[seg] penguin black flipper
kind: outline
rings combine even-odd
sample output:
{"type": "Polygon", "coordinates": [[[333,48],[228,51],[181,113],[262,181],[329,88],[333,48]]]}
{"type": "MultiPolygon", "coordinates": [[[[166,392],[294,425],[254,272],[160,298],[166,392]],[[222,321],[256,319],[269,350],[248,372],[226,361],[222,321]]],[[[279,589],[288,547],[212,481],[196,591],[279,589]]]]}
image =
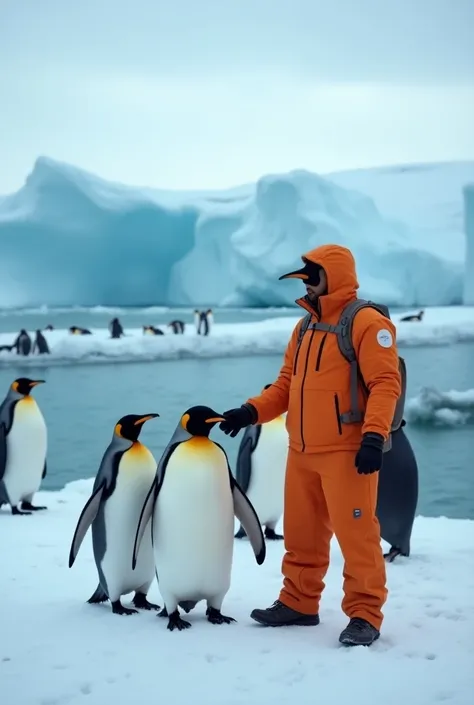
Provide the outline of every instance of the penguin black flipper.
{"type": "Polygon", "coordinates": [[[244,494],[248,491],[251,475],[251,457],[257,445],[261,430],[261,424],[249,426],[246,428],[238,450],[236,465],[236,478],[244,494]]]}
{"type": "Polygon", "coordinates": [[[104,481],[93,493],[85,505],[82,511],[77,524],[71,545],[69,555],[69,569],[73,566],[83,540],[90,526],[97,515],[101,504],[106,486],[104,481]]]}
{"type": "Polygon", "coordinates": [[[380,524],[382,538],[403,556],[409,556],[411,535],[416,512],[418,497],[418,465],[412,447],[401,426],[397,431],[392,433],[392,447],[384,456],[384,462],[379,473],[378,492],[376,514],[380,524]]]}
{"type": "Polygon", "coordinates": [[[234,509],[234,513],[244,529],[249,539],[253,549],[257,563],[260,565],[265,561],[266,555],[266,544],[259,518],[252,504],[232,474],[226,452],[222,446],[214,441],[215,445],[221,449],[225,456],[227,463],[230,483],[233,497],[234,509]]]}
{"type": "Polygon", "coordinates": [[[9,500],[8,496],[3,480],[7,462],[7,444],[6,440],[7,436],[6,427],[4,423],[0,423],[0,506],[4,503],[9,504],[9,500]]]}
{"type": "Polygon", "coordinates": [[[167,464],[172,454],[179,443],[171,443],[165,450],[158,464],[155,478],[149,491],[142,508],[136,532],[132,561],[132,569],[134,570],[136,566],[139,551],[142,539],[147,526],[152,517],[155,503],[164,480],[167,464]]]}
{"type": "Polygon", "coordinates": [[[119,464],[124,451],[117,452],[109,446],[104,455],[96,477],[94,482],[92,495],[84,506],[78,521],[72,541],[69,556],[69,569],[73,565],[83,540],[88,530],[98,513],[102,501],[112,493],[115,486],[119,464]]]}
{"type": "Polygon", "coordinates": [[[47,473],[47,461],[45,460],[42,476],[42,480],[43,479],[46,477],[47,473]]]}

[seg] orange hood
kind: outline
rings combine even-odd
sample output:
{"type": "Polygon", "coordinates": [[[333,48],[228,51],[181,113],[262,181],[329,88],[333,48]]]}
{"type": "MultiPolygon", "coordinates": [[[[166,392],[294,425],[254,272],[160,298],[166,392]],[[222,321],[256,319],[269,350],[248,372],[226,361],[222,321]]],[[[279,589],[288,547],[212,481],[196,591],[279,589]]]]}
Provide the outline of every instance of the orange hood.
{"type": "MultiPolygon", "coordinates": [[[[320,304],[325,314],[329,314],[333,311],[342,307],[357,296],[356,292],[359,287],[356,273],[355,260],[350,250],[343,246],[330,244],[318,247],[306,253],[302,257],[303,263],[307,260],[322,267],[326,274],[328,285],[328,293],[320,298],[320,304]]],[[[309,311],[310,307],[304,297],[296,301],[309,311]]]]}

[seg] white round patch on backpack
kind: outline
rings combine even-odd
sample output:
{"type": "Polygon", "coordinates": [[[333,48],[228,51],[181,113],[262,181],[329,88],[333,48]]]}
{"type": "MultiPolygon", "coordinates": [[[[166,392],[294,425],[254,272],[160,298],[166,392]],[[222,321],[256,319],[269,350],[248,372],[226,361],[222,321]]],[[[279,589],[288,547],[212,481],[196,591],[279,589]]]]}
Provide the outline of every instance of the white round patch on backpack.
{"type": "Polygon", "coordinates": [[[384,348],[388,348],[392,346],[393,340],[391,332],[387,329],[382,329],[377,332],[377,341],[380,346],[384,348]]]}

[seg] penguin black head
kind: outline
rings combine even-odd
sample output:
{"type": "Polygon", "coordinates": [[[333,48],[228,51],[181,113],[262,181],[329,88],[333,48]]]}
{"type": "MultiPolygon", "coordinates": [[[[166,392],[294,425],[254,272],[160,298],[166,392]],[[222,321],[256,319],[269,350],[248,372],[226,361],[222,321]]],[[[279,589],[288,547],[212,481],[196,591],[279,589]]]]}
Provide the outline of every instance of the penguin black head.
{"type": "Polygon", "coordinates": [[[133,442],[137,441],[144,423],[149,420],[159,417],[159,414],[153,413],[152,414],[142,415],[126,415],[119,420],[115,426],[114,432],[116,436],[133,442]]]}
{"type": "Polygon", "coordinates": [[[181,425],[187,432],[194,436],[201,436],[208,437],[213,426],[217,423],[225,420],[222,416],[218,415],[213,409],[207,406],[195,406],[188,409],[183,415],[181,419],[181,425]]]}
{"type": "Polygon", "coordinates": [[[12,390],[22,395],[27,396],[29,395],[33,387],[39,384],[45,383],[45,380],[34,380],[27,378],[18,378],[12,383],[11,388],[12,390]]]}

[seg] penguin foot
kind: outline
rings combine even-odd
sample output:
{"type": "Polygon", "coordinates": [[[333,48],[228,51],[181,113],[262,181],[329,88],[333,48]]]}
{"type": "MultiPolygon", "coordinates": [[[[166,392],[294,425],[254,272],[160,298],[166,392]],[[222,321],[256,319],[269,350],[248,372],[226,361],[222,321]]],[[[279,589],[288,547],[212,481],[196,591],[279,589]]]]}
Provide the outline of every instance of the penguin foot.
{"type": "Polygon", "coordinates": [[[136,592],[132,601],[135,606],[139,609],[150,610],[160,610],[161,608],[160,606],[150,602],[147,600],[147,596],[144,593],[136,592]]]}
{"type": "Polygon", "coordinates": [[[212,624],[230,624],[237,621],[234,618],[223,615],[220,611],[214,608],[210,607],[206,610],[206,614],[208,621],[212,624]]]}
{"type": "Polygon", "coordinates": [[[181,619],[178,609],[169,615],[169,621],[167,627],[168,630],[172,631],[177,628],[180,631],[192,627],[191,623],[181,619]]]}
{"type": "Polygon", "coordinates": [[[246,537],[246,533],[244,529],[241,526],[240,528],[236,534],[235,534],[234,538],[241,539],[246,537]]]}
{"type": "Polygon", "coordinates": [[[18,508],[18,506],[13,506],[11,509],[11,514],[14,515],[30,515],[33,513],[30,511],[23,511],[18,508]]]}
{"type": "Polygon", "coordinates": [[[157,616],[160,617],[167,617],[169,616],[167,611],[165,606],[158,614],[157,616]]]}
{"type": "Polygon", "coordinates": [[[196,607],[197,603],[196,601],[190,600],[185,600],[178,603],[180,608],[184,610],[187,614],[191,611],[196,607]]]}
{"type": "Polygon", "coordinates": [[[402,553],[401,549],[392,546],[389,552],[385,554],[384,555],[384,559],[388,562],[390,563],[394,561],[396,557],[400,555],[404,556],[405,554],[402,553]]]}
{"type": "Polygon", "coordinates": [[[273,529],[266,527],[264,533],[265,538],[269,540],[283,540],[284,536],[280,534],[277,534],[274,529],[273,529]]]}
{"type": "Polygon", "coordinates": [[[48,508],[45,506],[36,506],[31,504],[31,503],[23,501],[22,504],[22,509],[24,510],[28,510],[29,512],[36,511],[45,510],[48,508]]]}
{"type": "Polygon", "coordinates": [[[116,600],[118,601],[112,602],[112,612],[115,614],[123,615],[127,615],[138,614],[137,610],[124,607],[121,603],[120,600],[116,600]]]}

